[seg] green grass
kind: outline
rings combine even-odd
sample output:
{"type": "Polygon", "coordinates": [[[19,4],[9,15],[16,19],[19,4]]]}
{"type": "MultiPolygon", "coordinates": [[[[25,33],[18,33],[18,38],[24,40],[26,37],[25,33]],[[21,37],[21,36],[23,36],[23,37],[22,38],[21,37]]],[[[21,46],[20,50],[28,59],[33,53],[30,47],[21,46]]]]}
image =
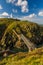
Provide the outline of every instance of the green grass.
{"type": "Polygon", "coordinates": [[[19,53],[15,55],[13,54],[7,57],[0,61],[0,65],[43,65],[43,48],[38,48],[40,49],[37,49],[29,53],[19,53]]]}
{"type": "MultiPolygon", "coordinates": [[[[26,21],[18,21],[13,19],[3,18],[5,19],[0,19],[0,46],[1,50],[6,49],[6,46],[7,48],[8,49],[9,46],[9,49],[10,51],[10,46],[14,48],[12,49],[14,50],[15,48],[15,53],[17,50],[18,53],[10,55],[4,58],[1,58],[0,56],[0,65],[43,65],[43,48],[40,48],[28,53],[29,52],[27,52],[20,51],[25,49],[24,46],[22,49],[21,47],[22,45],[20,41],[20,45],[19,45],[17,36],[13,34],[15,33],[12,32],[13,29],[18,33],[20,34],[21,33],[26,37],[32,41],[33,42],[35,43],[33,44],[37,44],[38,43],[38,45],[36,46],[40,47],[38,46],[42,44],[40,43],[43,43],[43,38],[42,39],[43,35],[43,27],[40,27],[38,24],[26,21]],[[18,43],[19,49],[17,49],[16,41],[18,43]],[[1,46],[4,41],[3,47],[1,46]],[[11,43],[13,43],[13,46],[11,46],[11,43]],[[7,44],[10,45],[7,47],[7,44]],[[6,40],[4,40],[5,37],[6,40]],[[2,44],[1,42],[2,40],[2,44]],[[10,39],[10,40],[9,41],[9,39],[10,39]],[[42,42],[41,42],[41,41],[42,41],[42,42]]],[[[26,48],[27,48],[27,47],[26,46],[26,48]]],[[[25,50],[25,51],[26,51],[27,50],[25,50]]]]}

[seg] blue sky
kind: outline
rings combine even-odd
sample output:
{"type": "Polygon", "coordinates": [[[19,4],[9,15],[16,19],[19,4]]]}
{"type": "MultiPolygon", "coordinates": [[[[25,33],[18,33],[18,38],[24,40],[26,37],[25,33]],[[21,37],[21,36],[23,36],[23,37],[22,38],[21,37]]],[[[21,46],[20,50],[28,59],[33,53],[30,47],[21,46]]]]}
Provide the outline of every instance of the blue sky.
{"type": "Polygon", "coordinates": [[[1,17],[5,17],[18,18],[23,20],[27,20],[35,22],[41,24],[43,24],[43,0],[0,0],[0,19],[1,17]]]}

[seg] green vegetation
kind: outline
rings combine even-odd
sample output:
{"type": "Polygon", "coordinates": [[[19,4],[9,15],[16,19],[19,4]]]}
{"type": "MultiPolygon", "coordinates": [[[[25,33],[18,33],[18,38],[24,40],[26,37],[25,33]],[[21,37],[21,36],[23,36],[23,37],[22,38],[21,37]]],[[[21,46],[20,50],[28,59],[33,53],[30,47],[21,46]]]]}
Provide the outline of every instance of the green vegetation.
{"type": "Polygon", "coordinates": [[[43,65],[43,48],[38,48],[40,49],[37,49],[29,53],[19,53],[15,55],[13,54],[7,57],[0,61],[0,65],[16,65],[14,64],[19,65],[43,65]]]}
{"type": "MultiPolygon", "coordinates": [[[[43,30],[42,32],[43,28],[43,27],[39,26],[38,24],[26,21],[22,21],[14,19],[10,19],[4,18],[6,19],[0,19],[0,50],[6,49],[10,48],[8,49],[12,48],[10,49],[15,49],[16,44],[15,46],[15,44],[19,41],[18,38],[12,31],[14,29],[17,33],[18,34],[20,35],[21,33],[25,36],[28,38],[26,39],[28,39],[36,45],[36,47],[39,47],[43,42],[43,30]]],[[[22,42],[18,43],[22,45],[19,46],[22,46],[24,49],[23,45],[24,47],[25,43],[24,45],[22,44],[20,43],[22,42]]],[[[21,49],[21,48],[20,47],[20,49],[21,49]]]]}
{"type": "Polygon", "coordinates": [[[38,47],[43,47],[43,26],[38,25],[38,24],[27,21],[21,21],[16,19],[2,18],[4,19],[0,19],[0,51],[7,50],[9,49],[10,50],[14,51],[15,54],[10,53],[10,55],[7,51],[8,56],[4,58],[2,58],[3,54],[0,54],[0,65],[16,65],[14,64],[19,65],[43,65],[43,48],[40,48],[38,47]],[[35,45],[36,48],[38,48],[40,49],[37,49],[33,51],[28,53],[28,49],[24,42],[22,41],[24,40],[19,40],[16,34],[13,34],[15,33],[11,30],[15,30],[18,35],[22,34],[35,45]]]}

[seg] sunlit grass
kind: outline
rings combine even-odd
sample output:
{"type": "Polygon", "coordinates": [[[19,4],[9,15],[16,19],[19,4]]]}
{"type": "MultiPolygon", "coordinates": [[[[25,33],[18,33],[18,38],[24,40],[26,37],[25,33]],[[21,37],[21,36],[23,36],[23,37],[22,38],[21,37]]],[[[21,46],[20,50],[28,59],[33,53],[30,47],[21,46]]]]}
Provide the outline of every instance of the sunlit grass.
{"type": "Polygon", "coordinates": [[[29,53],[19,53],[15,55],[13,54],[7,57],[0,61],[0,65],[43,65],[43,48],[41,49],[42,48],[39,49],[29,53]],[[40,54],[36,52],[39,50],[40,50],[40,54]],[[35,53],[35,54],[34,55],[34,53],[35,53]]]}
{"type": "MultiPolygon", "coordinates": [[[[43,35],[43,31],[42,31],[43,30],[43,27],[42,30],[40,31],[40,26],[37,24],[36,23],[31,23],[26,21],[22,21],[22,22],[21,21],[16,21],[12,19],[2,19],[0,20],[0,31],[1,31],[0,35],[2,38],[1,38],[2,39],[1,41],[2,41],[2,44],[4,42],[3,46],[4,48],[3,49],[5,49],[8,46],[6,45],[4,38],[7,38],[8,39],[9,37],[10,41],[6,41],[6,42],[9,42],[7,44],[11,44],[10,42],[14,43],[15,41],[16,40],[16,43],[18,39],[16,39],[16,35],[15,35],[12,33],[13,28],[17,33],[22,33],[24,36],[27,37],[28,39],[31,38],[31,41],[36,42],[36,43],[40,43],[37,41],[37,38],[38,38],[39,41],[40,41],[41,35],[43,35]],[[9,33],[9,36],[5,35],[9,33]],[[11,36],[11,40],[9,36],[11,36]],[[3,27],[6,29],[3,29],[3,27]],[[13,36],[14,36],[14,39],[13,39],[13,36]],[[3,34],[2,36],[1,33],[3,34]],[[12,42],[14,40],[14,42],[12,42]],[[3,33],[3,32],[5,32],[3,33]],[[36,37],[38,37],[36,38],[36,37]],[[41,31],[42,31],[42,32],[41,31]],[[13,35],[12,34],[13,34],[13,35]],[[14,40],[15,39],[15,40],[14,40]]],[[[17,54],[13,54],[8,56],[2,59],[0,59],[0,65],[43,65],[43,48],[40,48],[28,53],[28,52],[23,52],[24,51],[20,52],[21,51],[21,47],[20,46],[19,43],[22,43],[20,42],[18,43],[18,45],[16,45],[16,46],[19,46],[20,47],[20,49],[17,49],[17,48],[13,48],[13,51],[15,49],[15,53],[17,51],[19,52],[17,54]]],[[[14,47],[15,47],[15,44],[14,44],[14,47]]],[[[10,48],[10,45],[9,45],[9,48],[10,48]]],[[[43,40],[43,39],[42,39],[43,40]]],[[[1,43],[0,43],[1,44],[1,43]]],[[[1,47],[2,48],[2,47],[1,47]]],[[[8,48],[7,48],[8,49],[8,48]]],[[[26,50],[25,51],[26,51],[26,50]]]]}

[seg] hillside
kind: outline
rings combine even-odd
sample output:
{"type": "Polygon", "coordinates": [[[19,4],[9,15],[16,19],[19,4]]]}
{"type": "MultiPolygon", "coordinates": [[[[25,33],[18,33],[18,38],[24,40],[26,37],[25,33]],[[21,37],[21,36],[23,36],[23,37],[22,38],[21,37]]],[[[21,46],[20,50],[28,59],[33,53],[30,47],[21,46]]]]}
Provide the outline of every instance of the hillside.
{"type": "Polygon", "coordinates": [[[0,19],[0,50],[8,49],[9,48],[9,49],[12,49],[12,50],[15,49],[15,47],[18,48],[18,51],[20,49],[21,51],[23,50],[24,51],[26,50],[27,51],[28,50],[25,44],[24,44],[24,42],[22,42],[21,41],[19,42],[19,40],[16,34],[12,30],[15,30],[18,35],[23,34],[27,39],[30,40],[32,43],[34,43],[36,47],[38,47],[41,46],[43,44],[43,28],[39,26],[38,24],[35,23],[29,22],[28,21],[21,21],[16,19],[7,19],[7,18],[0,19]],[[23,44],[22,44],[23,43],[23,44]]]}
{"type": "Polygon", "coordinates": [[[26,21],[21,21],[17,19],[5,18],[0,18],[0,65],[10,65],[8,64],[12,65],[16,65],[14,64],[19,65],[31,65],[29,64],[34,65],[43,65],[43,61],[42,63],[43,59],[43,26],[41,26],[38,24],[32,22],[26,21]],[[31,51],[33,52],[28,52],[31,51]]]}
{"type": "Polygon", "coordinates": [[[22,53],[22,52],[15,54],[13,54],[1,60],[0,61],[0,65],[16,65],[14,64],[19,65],[43,65],[43,47],[38,49],[37,49],[29,53],[22,53]]]}

